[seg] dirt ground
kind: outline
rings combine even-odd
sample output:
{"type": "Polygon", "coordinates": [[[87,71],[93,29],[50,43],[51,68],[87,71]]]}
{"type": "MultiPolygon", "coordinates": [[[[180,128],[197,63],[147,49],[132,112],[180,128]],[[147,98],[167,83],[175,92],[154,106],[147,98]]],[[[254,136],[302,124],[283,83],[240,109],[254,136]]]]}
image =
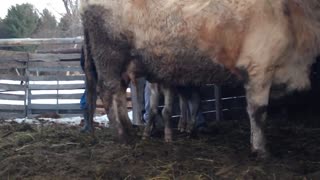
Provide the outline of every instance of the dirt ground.
{"type": "Polygon", "coordinates": [[[0,179],[113,179],[150,179],[155,180],[178,179],[184,180],[201,179],[311,179],[320,179],[320,128],[308,128],[297,125],[268,126],[267,131],[268,146],[271,152],[271,157],[265,160],[258,160],[250,154],[249,138],[250,134],[248,121],[230,121],[218,123],[212,123],[209,127],[210,133],[202,134],[197,138],[190,138],[183,134],[175,132],[175,141],[171,144],[164,143],[160,133],[148,140],[142,141],[138,134],[129,145],[120,144],[114,141],[109,128],[96,129],[96,138],[78,132],[80,127],[54,124],[46,124],[34,125],[11,123],[1,121],[0,126],[0,179]]]}

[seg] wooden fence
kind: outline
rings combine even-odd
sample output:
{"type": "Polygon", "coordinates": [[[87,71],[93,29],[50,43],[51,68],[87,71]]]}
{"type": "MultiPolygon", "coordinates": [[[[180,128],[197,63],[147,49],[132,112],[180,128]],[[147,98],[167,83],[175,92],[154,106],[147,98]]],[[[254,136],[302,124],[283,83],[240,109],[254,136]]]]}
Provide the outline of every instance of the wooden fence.
{"type": "MultiPolygon", "coordinates": [[[[0,39],[0,48],[5,47],[35,45],[52,45],[59,46],[70,45],[77,48],[58,48],[47,50],[41,50],[37,53],[17,52],[0,50],[0,116],[9,116],[13,117],[26,116],[32,116],[49,112],[55,112],[59,114],[66,114],[71,115],[80,113],[80,97],[82,96],[84,88],[84,75],[81,69],[79,60],[80,56],[80,45],[82,42],[82,38],[56,38],[52,39],[0,39]],[[1,100],[9,102],[1,104],[1,100]]],[[[213,85],[209,85],[201,89],[202,101],[202,111],[205,117],[212,119],[235,118],[245,114],[245,102],[242,88],[228,88],[227,86],[219,87],[213,85]]],[[[134,111],[134,120],[141,118],[141,112],[134,111]]],[[[179,106],[176,106],[175,117],[179,116],[179,106]]],[[[132,107],[130,101],[128,107],[132,107]]],[[[130,99],[130,94],[128,93],[128,98],[130,99]]]]}
{"type": "MultiPolygon", "coordinates": [[[[85,77],[80,66],[80,45],[82,42],[82,38],[55,38],[51,39],[0,39],[0,47],[26,46],[31,45],[70,45],[76,47],[71,49],[62,48],[57,50],[43,50],[39,53],[33,53],[14,51],[0,50],[0,118],[21,117],[31,117],[40,114],[51,112],[55,112],[59,114],[63,114],[72,115],[81,113],[80,106],[80,99],[83,93],[85,86],[84,81],[85,77]]],[[[101,112],[101,103],[98,103],[98,111],[101,112]]]]}
{"type": "MultiPolygon", "coordinates": [[[[47,112],[55,112],[61,114],[78,114],[80,111],[80,106],[78,101],[82,94],[84,87],[84,75],[81,73],[71,76],[67,76],[67,72],[70,74],[75,74],[75,72],[82,72],[79,62],[80,54],[79,48],[77,53],[35,53],[8,51],[0,50],[0,79],[2,80],[0,86],[1,91],[0,98],[8,103],[0,105],[1,115],[18,117],[23,116],[31,116],[47,112]],[[60,103],[66,100],[70,100],[73,99],[73,103],[60,103]],[[9,104],[16,104],[14,105],[7,105],[9,104]]],[[[82,42],[82,38],[69,38],[65,39],[4,39],[0,40],[0,47],[50,44],[54,45],[73,44],[78,44],[82,42]]]]}

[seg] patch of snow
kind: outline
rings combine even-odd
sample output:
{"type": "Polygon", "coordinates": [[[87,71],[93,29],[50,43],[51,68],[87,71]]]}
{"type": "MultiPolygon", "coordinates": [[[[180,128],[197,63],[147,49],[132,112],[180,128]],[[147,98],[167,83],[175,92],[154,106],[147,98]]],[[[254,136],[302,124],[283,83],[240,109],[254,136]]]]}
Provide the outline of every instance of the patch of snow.
{"type": "MultiPolygon", "coordinates": [[[[40,118],[36,119],[32,118],[18,118],[4,121],[9,122],[26,123],[33,124],[40,124],[44,122],[47,123],[67,124],[70,125],[80,125],[81,121],[82,118],[83,120],[83,117],[78,116],[76,117],[68,117],[55,119],[51,118],[40,118]]],[[[107,115],[102,115],[98,116],[95,116],[94,119],[95,122],[102,126],[108,127],[109,121],[107,115]]],[[[127,113],[129,117],[131,121],[132,119],[132,111],[131,111],[127,113]]]]}

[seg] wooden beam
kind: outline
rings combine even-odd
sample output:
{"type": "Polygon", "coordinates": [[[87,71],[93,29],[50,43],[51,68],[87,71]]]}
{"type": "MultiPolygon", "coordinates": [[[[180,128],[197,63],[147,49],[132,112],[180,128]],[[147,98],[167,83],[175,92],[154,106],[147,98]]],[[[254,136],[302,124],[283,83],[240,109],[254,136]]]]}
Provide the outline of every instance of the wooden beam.
{"type": "Polygon", "coordinates": [[[144,106],[143,100],[144,98],[144,88],[146,81],[144,78],[138,78],[135,85],[131,83],[130,85],[131,89],[131,96],[132,102],[131,100],[133,115],[133,123],[137,125],[143,125],[142,118],[143,120],[142,114],[142,110],[144,106]]]}
{"type": "Polygon", "coordinates": [[[0,39],[0,47],[8,47],[17,46],[34,45],[44,45],[44,44],[48,45],[52,45],[71,44],[82,44],[83,42],[83,37],[77,37],[73,38],[24,38],[6,39],[0,39]]]}
{"type": "Polygon", "coordinates": [[[0,74],[0,79],[3,80],[11,80],[22,81],[26,81],[27,79],[27,77],[25,76],[12,75],[6,74],[0,74]]]}
{"type": "Polygon", "coordinates": [[[36,61],[31,61],[28,63],[28,67],[31,68],[45,67],[47,68],[56,67],[60,68],[58,67],[80,67],[80,62],[78,61],[61,61],[45,62],[42,61],[38,62],[40,61],[34,62],[36,61]]]}
{"type": "Polygon", "coordinates": [[[80,104],[61,104],[57,105],[53,104],[32,104],[30,105],[29,106],[30,110],[56,110],[54,109],[63,110],[80,110],[80,104]]]}
{"type": "Polygon", "coordinates": [[[25,85],[8,84],[7,84],[0,84],[0,90],[7,91],[24,91],[25,89],[25,85]]]}
{"type": "Polygon", "coordinates": [[[9,100],[25,100],[26,96],[25,98],[25,95],[20,95],[12,94],[8,94],[0,93],[0,99],[9,100]]]}
{"type": "Polygon", "coordinates": [[[58,76],[30,76],[29,79],[31,81],[58,81],[56,80],[62,81],[66,81],[81,80],[85,80],[85,76],[84,75],[68,76],[62,76],[56,75],[58,76]]]}
{"type": "MultiPolygon", "coordinates": [[[[0,50],[0,62],[16,61],[20,61],[24,62],[28,61],[28,54],[27,52],[23,52],[13,51],[0,50]]],[[[1,42],[1,38],[0,40],[1,42]]]]}
{"type": "Polygon", "coordinates": [[[21,105],[12,105],[0,104],[0,110],[4,110],[8,111],[9,110],[15,111],[19,110],[24,111],[25,110],[25,106],[21,105]]]}
{"type": "Polygon", "coordinates": [[[30,53],[29,56],[30,61],[35,61],[40,60],[49,62],[47,61],[53,61],[70,60],[78,60],[78,62],[80,58],[80,54],[40,54],[30,53]]]}
{"type": "Polygon", "coordinates": [[[75,94],[47,94],[35,95],[31,95],[31,97],[33,100],[36,99],[80,99],[82,97],[83,93],[79,93],[75,94]]]}
{"type": "MultiPolygon", "coordinates": [[[[0,62],[17,61],[24,62],[28,61],[28,58],[31,61],[36,61],[40,60],[47,61],[52,61],[71,60],[75,60],[79,61],[80,57],[80,53],[60,54],[56,54],[50,53],[52,54],[46,54],[30,53],[24,52],[12,51],[0,50],[0,62]]],[[[0,40],[1,42],[1,38],[0,40]]]]}
{"type": "Polygon", "coordinates": [[[81,49],[79,48],[71,48],[69,49],[61,49],[45,50],[37,50],[36,53],[40,53],[44,54],[45,53],[58,54],[62,53],[63,54],[68,54],[79,53],[79,54],[81,53],[81,49]]]}
{"type": "Polygon", "coordinates": [[[82,71],[81,67],[31,67],[27,69],[30,71],[34,71],[49,72],[56,72],[71,71],[77,71],[82,72],[82,71]]]}
{"type": "Polygon", "coordinates": [[[27,67],[27,66],[25,62],[14,61],[6,62],[0,61],[0,69],[14,69],[12,68],[23,69],[27,67]]]}
{"type": "Polygon", "coordinates": [[[4,119],[19,118],[24,118],[25,116],[24,112],[23,111],[19,112],[18,110],[18,112],[14,111],[10,112],[11,111],[7,112],[0,112],[0,119],[4,119]]]}
{"type": "MultiPolygon", "coordinates": [[[[29,89],[32,90],[62,90],[79,89],[84,89],[85,87],[85,85],[83,84],[67,84],[51,85],[35,84],[29,84],[29,89]]],[[[1,90],[1,86],[0,88],[1,90]]]]}

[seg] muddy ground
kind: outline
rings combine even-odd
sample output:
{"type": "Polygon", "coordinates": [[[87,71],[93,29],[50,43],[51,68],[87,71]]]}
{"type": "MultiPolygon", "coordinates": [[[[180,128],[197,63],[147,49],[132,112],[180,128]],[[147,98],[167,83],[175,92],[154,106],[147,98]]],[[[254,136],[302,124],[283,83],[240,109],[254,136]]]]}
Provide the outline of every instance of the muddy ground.
{"type": "Polygon", "coordinates": [[[164,143],[161,134],[143,142],[139,135],[128,145],[120,144],[114,141],[109,128],[96,129],[96,138],[79,133],[79,127],[55,124],[45,125],[34,125],[11,123],[6,123],[2,121],[0,125],[0,179],[106,179],[151,179],[155,180],[178,179],[184,180],[193,179],[314,179],[320,179],[320,128],[307,128],[300,125],[286,125],[268,126],[267,130],[268,146],[271,152],[271,157],[265,160],[258,160],[250,154],[249,139],[250,134],[248,121],[230,121],[219,123],[213,123],[209,126],[210,132],[201,135],[197,138],[190,139],[186,135],[175,132],[175,141],[171,144],[164,143]]]}

